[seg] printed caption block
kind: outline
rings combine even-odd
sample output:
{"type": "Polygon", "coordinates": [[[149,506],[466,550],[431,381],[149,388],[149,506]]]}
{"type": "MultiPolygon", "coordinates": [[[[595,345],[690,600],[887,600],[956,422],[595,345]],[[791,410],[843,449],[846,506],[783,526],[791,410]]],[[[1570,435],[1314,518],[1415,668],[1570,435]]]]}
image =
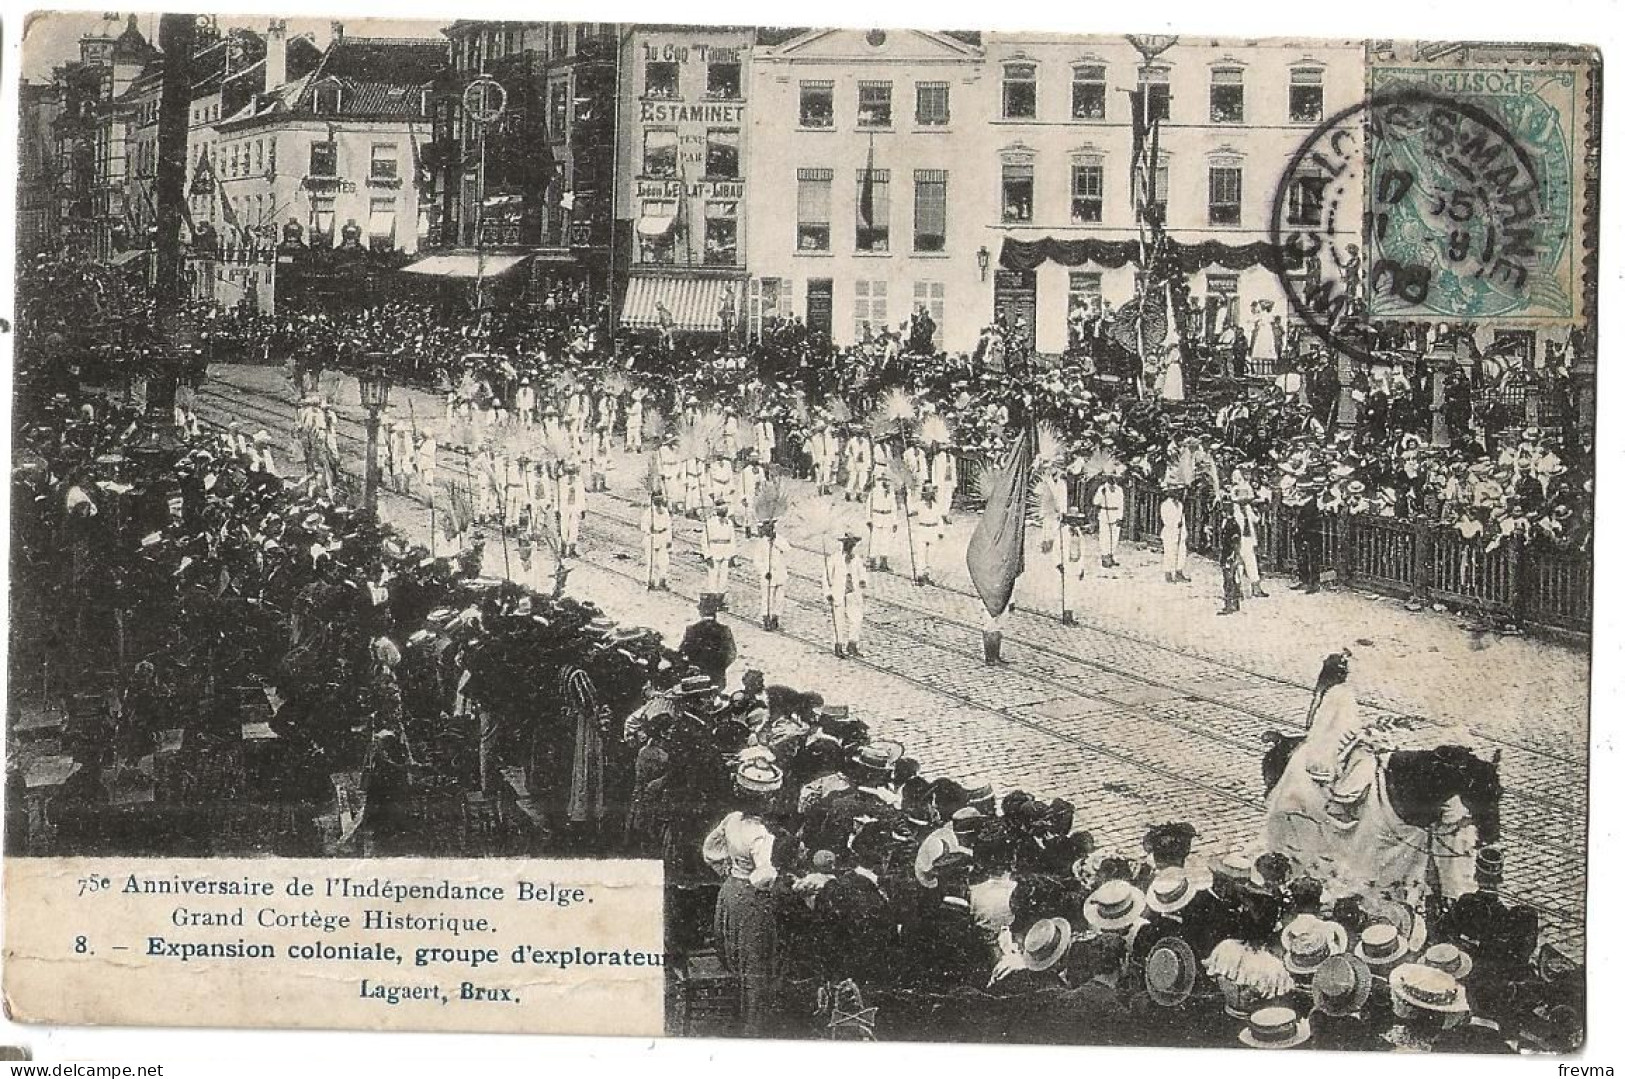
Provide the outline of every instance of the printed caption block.
{"type": "Polygon", "coordinates": [[[663,869],[656,861],[179,859],[21,858],[5,863],[6,935],[4,989],[8,1014],[17,1022],[41,1024],[290,1027],[655,1036],[663,1032],[663,869]]]}

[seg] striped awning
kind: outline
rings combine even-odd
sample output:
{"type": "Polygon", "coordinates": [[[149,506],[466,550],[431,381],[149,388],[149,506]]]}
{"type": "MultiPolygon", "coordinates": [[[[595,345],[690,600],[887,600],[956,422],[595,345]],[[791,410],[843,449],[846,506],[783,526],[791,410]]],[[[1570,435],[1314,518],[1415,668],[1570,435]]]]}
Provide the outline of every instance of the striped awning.
{"type": "Polygon", "coordinates": [[[725,307],[731,307],[731,317],[737,319],[740,306],[739,282],[726,279],[685,277],[672,275],[636,276],[630,279],[621,318],[622,324],[634,328],[658,328],[668,323],[676,330],[719,333],[723,330],[722,313],[725,307]]]}

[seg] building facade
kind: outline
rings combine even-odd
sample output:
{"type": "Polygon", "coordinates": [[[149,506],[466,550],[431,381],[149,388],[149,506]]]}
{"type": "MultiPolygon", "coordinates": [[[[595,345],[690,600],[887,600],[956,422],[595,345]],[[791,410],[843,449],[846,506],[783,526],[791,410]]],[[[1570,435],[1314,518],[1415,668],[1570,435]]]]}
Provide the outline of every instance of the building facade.
{"type": "Polygon", "coordinates": [[[62,242],[62,226],[64,165],[58,150],[56,123],[62,112],[64,95],[62,87],[54,84],[22,83],[19,88],[19,127],[16,243],[23,254],[56,247],[62,242]]]}
{"type": "Polygon", "coordinates": [[[851,344],[899,323],[923,306],[938,326],[938,345],[951,350],[971,349],[986,318],[989,261],[986,208],[990,201],[985,165],[966,155],[984,139],[987,119],[982,48],[958,36],[923,31],[829,30],[809,32],[754,52],[750,80],[751,114],[746,141],[754,168],[746,190],[746,262],[751,280],[745,325],[752,334],[773,318],[794,317],[840,344],[851,344]]]}
{"type": "Polygon", "coordinates": [[[625,282],[620,323],[644,330],[667,324],[680,331],[732,335],[741,327],[746,297],[745,264],[747,190],[751,174],[748,155],[750,68],[756,32],[749,28],[701,27],[640,27],[623,34],[620,51],[615,200],[617,227],[617,279],[625,282]]]}
{"type": "Polygon", "coordinates": [[[557,278],[574,279],[601,295],[608,287],[613,226],[614,124],[619,27],[608,23],[469,21],[457,21],[442,30],[450,45],[450,68],[436,84],[432,102],[433,136],[427,157],[434,208],[430,225],[430,246],[451,256],[436,265],[449,268],[482,266],[474,252],[496,253],[512,268],[524,267],[532,286],[525,292],[535,300],[557,278]]]}
{"type": "MultiPolygon", "coordinates": [[[[993,312],[1024,320],[1040,353],[1065,351],[1071,312],[1120,306],[1135,296],[1140,270],[1136,247],[1145,233],[1139,207],[1154,201],[1170,242],[1189,249],[1204,244],[1225,250],[1223,259],[1193,268],[1188,281],[1205,333],[1248,322],[1255,301],[1269,301],[1278,315],[1290,309],[1275,271],[1249,254],[1268,241],[1277,188],[1294,153],[1324,120],[1365,95],[1363,42],[1168,40],[992,33],[985,36],[987,116],[966,156],[978,181],[995,194],[984,222],[984,243],[995,256],[993,312]],[[1002,255],[1007,245],[1047,241],[1099,241],[1097,247],[1077,246],[1070,265],[1050,258],[1029,269],[1002,255]],[[1157,130],[1154,189],[1134,179],[1135,103],[1142,103],[1141,131],[1153,122],[1157,130]],[[1079,254],[1126,250],[1130,260],[1078,258],[1079,254]]],[[[1362,169],[1351,168],[1338,178],[1345,206],[1363,206],[1362,169]]],[[[1315,198],[1319,180],[1303,177],[1292,198],[1315,198]]],[[[1357,118],[1348,129],[1357,139],[1361,133],[1357,118]]]]}

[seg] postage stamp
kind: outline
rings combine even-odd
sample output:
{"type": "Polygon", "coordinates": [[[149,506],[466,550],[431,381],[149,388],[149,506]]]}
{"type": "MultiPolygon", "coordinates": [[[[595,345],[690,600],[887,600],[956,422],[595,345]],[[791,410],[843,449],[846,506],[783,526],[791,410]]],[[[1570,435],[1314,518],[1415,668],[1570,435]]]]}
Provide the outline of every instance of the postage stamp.
{"type": "Polygon", "coordinates": [[[1575,69],[1491,69],[1408,67],[1374,67],[1369,74],[1373,104],[1366,147],[1370,313],[1375,317],[1460,319],[1493,318],[1499,321],[1553,323],[1575,319],[1579,304],[1579,253],[1574,165],[1581,89],[1575,69]]]}

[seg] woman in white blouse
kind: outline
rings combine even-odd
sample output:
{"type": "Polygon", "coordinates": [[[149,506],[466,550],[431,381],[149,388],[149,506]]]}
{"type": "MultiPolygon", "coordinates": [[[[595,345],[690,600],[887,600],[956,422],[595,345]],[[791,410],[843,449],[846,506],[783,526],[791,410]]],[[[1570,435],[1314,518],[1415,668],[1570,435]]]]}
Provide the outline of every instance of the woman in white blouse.
{"type": "Polygon", "coordinates": [[[741,1009],[747,1033],[759,1033],[772,1014],[779,967],[779,944],[773,887],[778,875],[772,861],[774,837],[766,822],[766,811],[782,786],[783,772],[772,763],[755,760],[741,764],[733,779],[740,809],[730,813],[712,830],[703,843],[703,858],[724,880],[715,909],[714,928],[726,967],[741,980],[741,1009]]]}

